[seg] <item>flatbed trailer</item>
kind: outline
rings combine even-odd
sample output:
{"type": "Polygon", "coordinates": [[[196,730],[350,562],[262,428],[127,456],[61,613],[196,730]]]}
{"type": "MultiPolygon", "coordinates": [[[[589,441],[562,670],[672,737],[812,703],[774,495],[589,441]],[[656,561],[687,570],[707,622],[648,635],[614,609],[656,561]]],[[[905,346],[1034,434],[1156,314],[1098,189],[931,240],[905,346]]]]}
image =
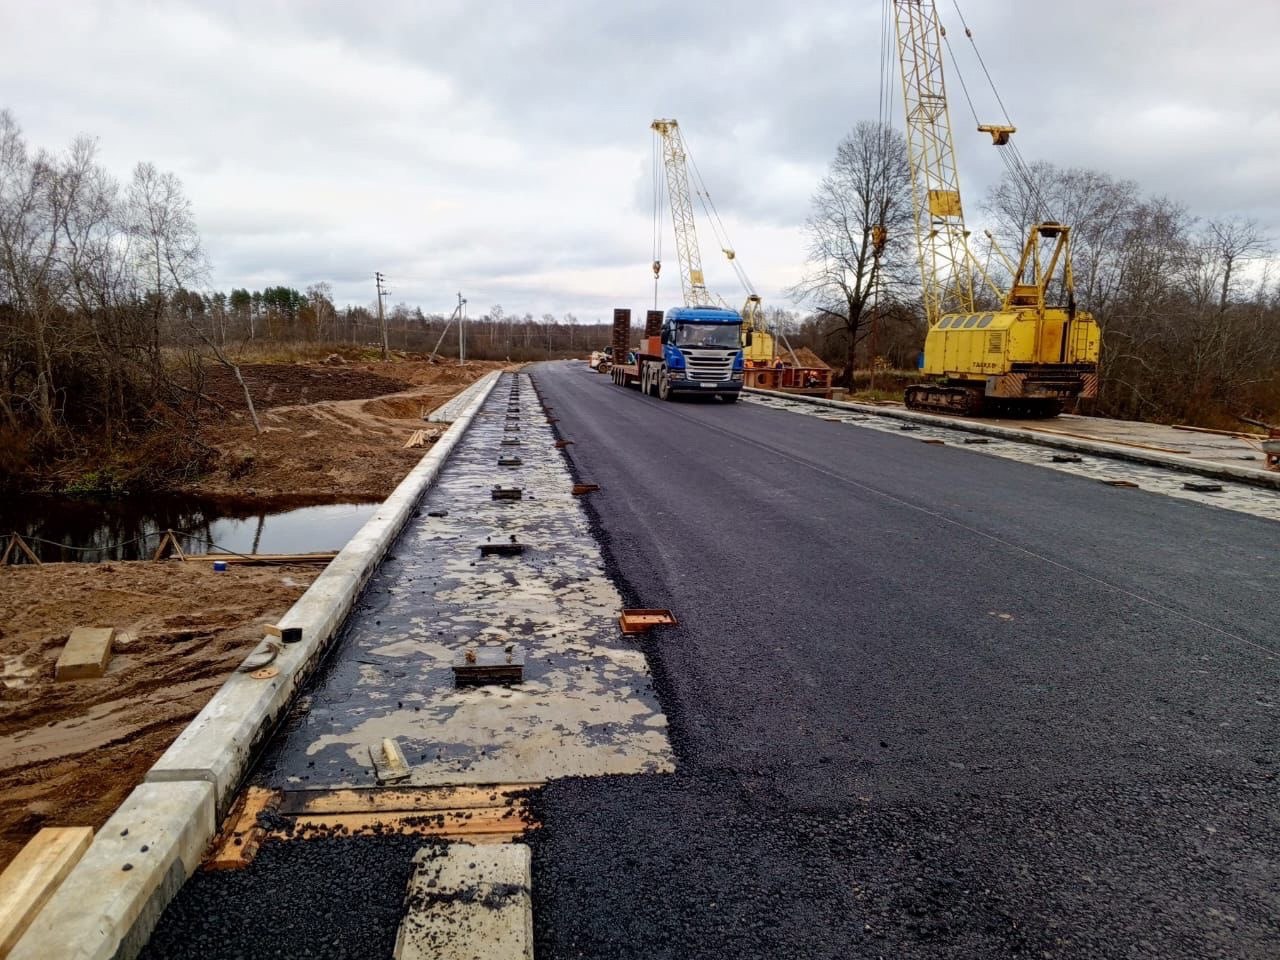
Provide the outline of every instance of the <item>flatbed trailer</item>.
{"type": "Polygon", "coordinates": [[[645,336],[635,348],[630,348],[630,310],[615,310],[612,351],[614,361],[609,370],[613,382],[620,386],[636,386],[645,394],[669,401],[679,394],[715,396],[728,403],[736,402],[743,386],[743,356],[740,342],[742,317],[734,311],[711,308],[678,308],[665,315],[660,311],[647,311],[645,336]],[[705,331],[705,342],[685,342],[680,340],[680,331],[705,331]]]}

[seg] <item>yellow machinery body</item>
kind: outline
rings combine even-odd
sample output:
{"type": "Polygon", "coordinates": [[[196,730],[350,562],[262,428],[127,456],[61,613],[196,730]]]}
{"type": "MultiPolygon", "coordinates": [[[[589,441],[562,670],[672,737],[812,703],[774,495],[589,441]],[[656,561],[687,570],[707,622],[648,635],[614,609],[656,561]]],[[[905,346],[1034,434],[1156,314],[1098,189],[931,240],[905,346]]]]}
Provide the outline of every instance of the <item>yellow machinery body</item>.
{"type": "MultiPolygon", "coordinates": [[[[893,0],[906,118],[906,134],[927,328],[922,370],[928,382],[908,387],[905,398],[908,407],[974,415],[988,411],[1030,416],[1056,416],[1064,402],[1097,396],[1100,330],[1090,314],[1075,308],[1069,226],[1047,218],[1029,227],[1019,262],[1006,261],[1011,281],[1007,289],[998,288],[969,248],[943,74],[942,40],[945,35],[931,0],[893,0]],[[981,312],[974,286],[984,286],[1002,309],[981,312]]],[[[979,124],[978,130],[990,135],[994,146],[1006,148],[1015,129],[1012,124],[979,124]]]]}
{"type": "Polygon", "coordinates": [[[983,395],[994,398],[1025,397],[1096,397],[1097,383],[1095,371],[1100,349],[1100,330],[1091,316],[1081,311],[1071,320],[1066,310],[1050,308],[1042,313],[1015,310],[945,315],[926,335],[923,374],[981,388],[983,395]]]}

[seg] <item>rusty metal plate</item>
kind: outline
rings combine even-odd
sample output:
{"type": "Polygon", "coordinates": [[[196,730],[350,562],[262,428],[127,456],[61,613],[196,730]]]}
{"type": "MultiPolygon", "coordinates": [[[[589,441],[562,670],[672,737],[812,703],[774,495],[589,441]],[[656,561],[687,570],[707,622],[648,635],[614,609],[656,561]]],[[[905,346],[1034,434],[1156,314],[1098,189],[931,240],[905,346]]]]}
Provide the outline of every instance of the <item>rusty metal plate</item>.
{"type": "Polygon", "coordinates": [[[274,666],[269,666],[255,671],[249,674],[253,679],[262,680],[271,679],[279,675],[279,669],[274,666]]]}
{"type": "Polygon", "coordinates": [[[624,609],[619,618],[619,623],[624,634],[644,633],[655,626],[677,625],[678,621],[670,610],[660,609],[624,609]]]}

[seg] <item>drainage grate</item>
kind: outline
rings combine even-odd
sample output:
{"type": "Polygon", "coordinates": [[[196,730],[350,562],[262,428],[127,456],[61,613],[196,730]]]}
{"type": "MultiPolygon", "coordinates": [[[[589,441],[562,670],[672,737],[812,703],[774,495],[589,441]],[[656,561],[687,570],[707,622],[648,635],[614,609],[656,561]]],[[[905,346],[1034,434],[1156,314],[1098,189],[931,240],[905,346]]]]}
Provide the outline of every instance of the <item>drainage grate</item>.
{"type": "Polygon", "coordinates": [[[511,487],[493,486],[491,493],[492,500],[522,500],[522,488],[516,487],[511,487]]]}
{"type": "Polygon", "coordinates": [[[528,545],[515,541],[514,536],[511,541],[503,542],[479,544],[480,556],[500,556],[521,555],[528,545]]]}
{"type": "Polygon", "coordinates": [[[497,462],[499,467],[517,467],[522,465],[522,461],[520,457],[516,456],[500,456],[497,462]]]}

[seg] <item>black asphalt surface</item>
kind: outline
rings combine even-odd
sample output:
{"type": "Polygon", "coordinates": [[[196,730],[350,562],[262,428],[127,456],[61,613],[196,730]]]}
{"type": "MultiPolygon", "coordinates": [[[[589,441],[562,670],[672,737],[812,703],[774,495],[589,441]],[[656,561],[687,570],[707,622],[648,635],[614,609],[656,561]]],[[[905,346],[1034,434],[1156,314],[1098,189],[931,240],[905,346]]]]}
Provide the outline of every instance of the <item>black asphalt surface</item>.
{"type": "Polygon", "coordinates": [[[741,403],[661,403],[569,363],[534,368],[579,479],[602,485],[587,501],[608,559],[631,605],[672,608],[681,622],[644,640],[679,760],[676,775],[556,781],[543,791],[537,811],[545,826],[532,838],[538,958],[869,957],[1280,957],[1280,805],[1276,785],[1280,725],[1280,524],[964,451],[741,403]]]}

